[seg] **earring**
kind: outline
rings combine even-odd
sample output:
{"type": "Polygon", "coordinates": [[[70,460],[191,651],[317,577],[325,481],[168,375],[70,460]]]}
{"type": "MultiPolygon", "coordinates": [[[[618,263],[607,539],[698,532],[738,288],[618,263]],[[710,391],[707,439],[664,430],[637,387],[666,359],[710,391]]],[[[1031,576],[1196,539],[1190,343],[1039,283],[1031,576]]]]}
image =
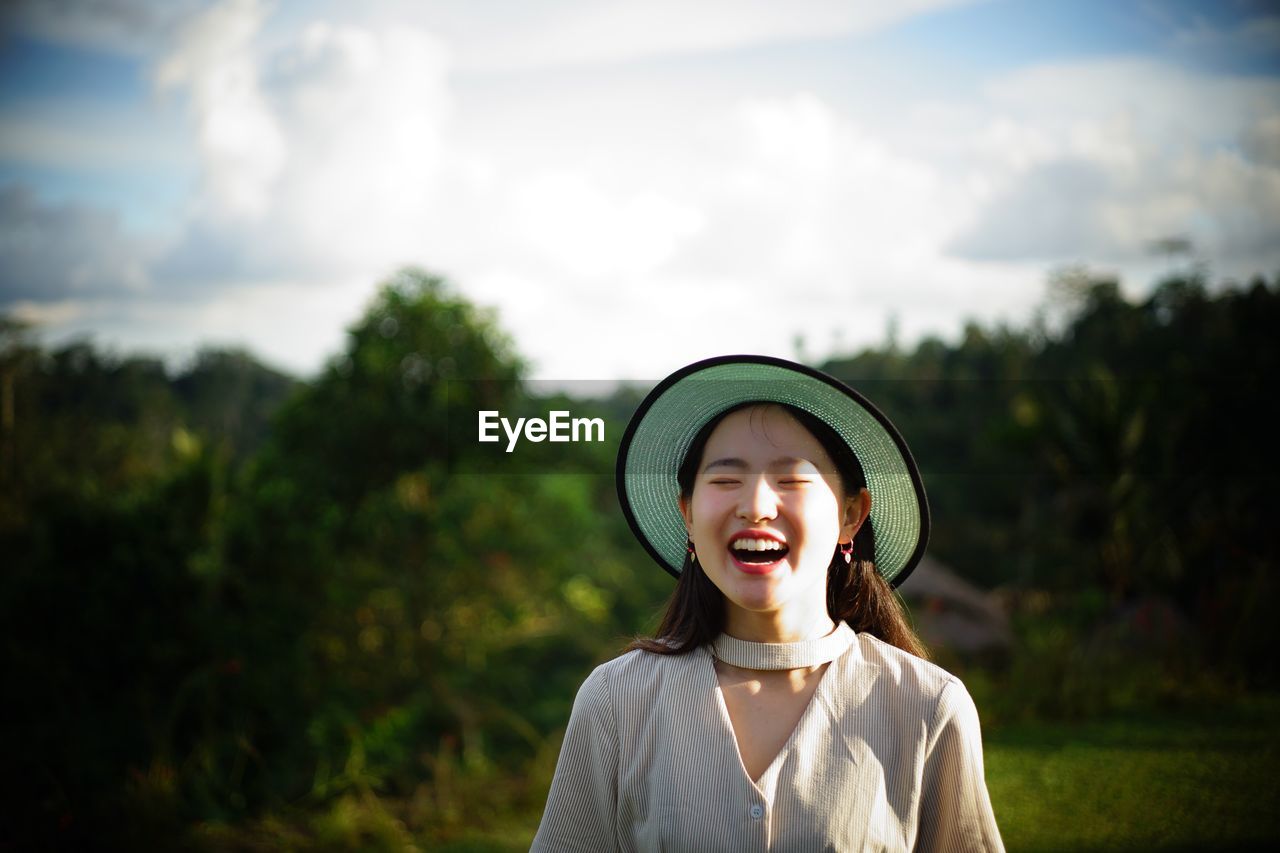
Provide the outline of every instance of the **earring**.
{"type": "Polygon", "coordinates": [[[697,556],[691,538],[687,542],[687,552],[690,558],[691,563],[697,563],[697,556]]]}
{"type": "Polygon", "coordinates": [[[839,544],[839,551],[847,565],[851,564],[854,552],[854,547],[852,541],[839,544]]]}

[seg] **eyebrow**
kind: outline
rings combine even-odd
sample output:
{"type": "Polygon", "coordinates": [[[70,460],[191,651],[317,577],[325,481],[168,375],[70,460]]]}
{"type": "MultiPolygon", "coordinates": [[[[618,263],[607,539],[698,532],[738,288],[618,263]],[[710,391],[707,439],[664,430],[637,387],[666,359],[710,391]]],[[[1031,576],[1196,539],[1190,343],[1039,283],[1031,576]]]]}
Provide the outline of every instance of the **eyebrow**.
{"type": "MultiPolygon", "coordinates": [[[[727,457],[712,461],[703,467],[702,473],[706,473],[713,468],[724,467],[740,470],[747,470],[751,467],[745,459],[734,457],[727,457]]],[[[797,457],[780,457],[771,461],[767,467],[774,468],[801,463],[813,464],[811,460],[797,457]]]]}

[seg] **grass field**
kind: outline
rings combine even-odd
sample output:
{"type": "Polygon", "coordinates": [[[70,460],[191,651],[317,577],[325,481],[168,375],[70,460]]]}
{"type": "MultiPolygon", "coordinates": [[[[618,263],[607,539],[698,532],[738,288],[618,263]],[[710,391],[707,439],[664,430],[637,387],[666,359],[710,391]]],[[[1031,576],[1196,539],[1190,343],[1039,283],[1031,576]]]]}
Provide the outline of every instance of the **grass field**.
{"type": "Polygon", "coordinates": [[[1084,724],[1028,724],[990,732],[986,738],[987,779],[998,821],[1009,851],[1141,851],[1242,850],[1271,847],[1280,837],[1280,697],[1253,698],[1221,709],[1124,715],[1084,724]]]}
{"type": "MultiPolygon", "coordinates": [[[[1087,723],[1027,723],[986,733],[987,783],[1006,846],[1011,853],[1061,851],[1176,851],[1269,849],[1280,843],[1280,697],[1254,697],[1223,708],[1125,714],[1087,723]]],[[[525,835],[510,830],[501,837],[478,835],[443,848],[454,853],[527,849],[534,826],[525,835]]]]}
{"type": "MultiPolygon", "coordinates": [[[[1083,723],[1028,722],[985,731],[986,774],[997,820],[1010,853],[1057,851],[1176,851],[1272,849],[1280,838],[1280,696],[1256,696],[1209,708],[1122,713],[1083,723]]],[[[415,837],[378,809],[343,801],[319,822],[305,819],[306,829],[267,821],[204,835],[202,847],[213,850],[342,849],[442,851],[446,853],[509,853],[528,849],[540,815],[510,816],[503,825],[455,832],[446,837],[415,837]]]]}

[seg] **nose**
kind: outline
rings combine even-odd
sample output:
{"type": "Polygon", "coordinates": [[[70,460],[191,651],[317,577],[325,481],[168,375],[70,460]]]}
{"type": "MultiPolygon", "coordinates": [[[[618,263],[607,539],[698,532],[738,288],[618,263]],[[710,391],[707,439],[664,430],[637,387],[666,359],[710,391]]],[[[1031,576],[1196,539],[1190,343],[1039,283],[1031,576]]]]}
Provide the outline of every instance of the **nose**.
{"type": "Polygon", "coordinates": [[[755,522],[776,517],[778,500],[777,495],[764,476],[758,476],[744,485],[737,511],[738,516],[749,522],[755,522]]]}

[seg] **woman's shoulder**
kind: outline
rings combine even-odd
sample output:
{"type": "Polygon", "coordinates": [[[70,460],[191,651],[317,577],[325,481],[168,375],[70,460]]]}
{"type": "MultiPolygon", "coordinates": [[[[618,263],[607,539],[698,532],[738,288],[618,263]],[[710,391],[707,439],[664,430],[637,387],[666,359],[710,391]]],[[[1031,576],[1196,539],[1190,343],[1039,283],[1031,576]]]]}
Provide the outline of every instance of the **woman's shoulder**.
{"type": "Polygon", "coordinates": [[[924,696],[937,698],[948,689],[966,691],[960,679],[940,666],[886,642],[866,632],[859,632],[857,636],[857,646],[862,661],[878,667],[881,677],[886,677],[901,688],[919,693],[924,696]]]}
{"type": "Polygon", "coordinates": [[[626,702],[637,697],[652,696],[674,683],[686,681],[700,657],[706,653],[701,647],[685,653],[677,654],[661,654],[640,649],[630,650],[598,665],[584,682],[583,690],[606,692],[611,699],[626,702]]]}
{"type": "Polygon", "coordinates": [[[595,670],[611,681],[618,680],[626,680],[685,671],[692,667],[705,652],[702,646],[683,653],[662,654],[642,649],[632,649],[598,665],[595,670]]]}

